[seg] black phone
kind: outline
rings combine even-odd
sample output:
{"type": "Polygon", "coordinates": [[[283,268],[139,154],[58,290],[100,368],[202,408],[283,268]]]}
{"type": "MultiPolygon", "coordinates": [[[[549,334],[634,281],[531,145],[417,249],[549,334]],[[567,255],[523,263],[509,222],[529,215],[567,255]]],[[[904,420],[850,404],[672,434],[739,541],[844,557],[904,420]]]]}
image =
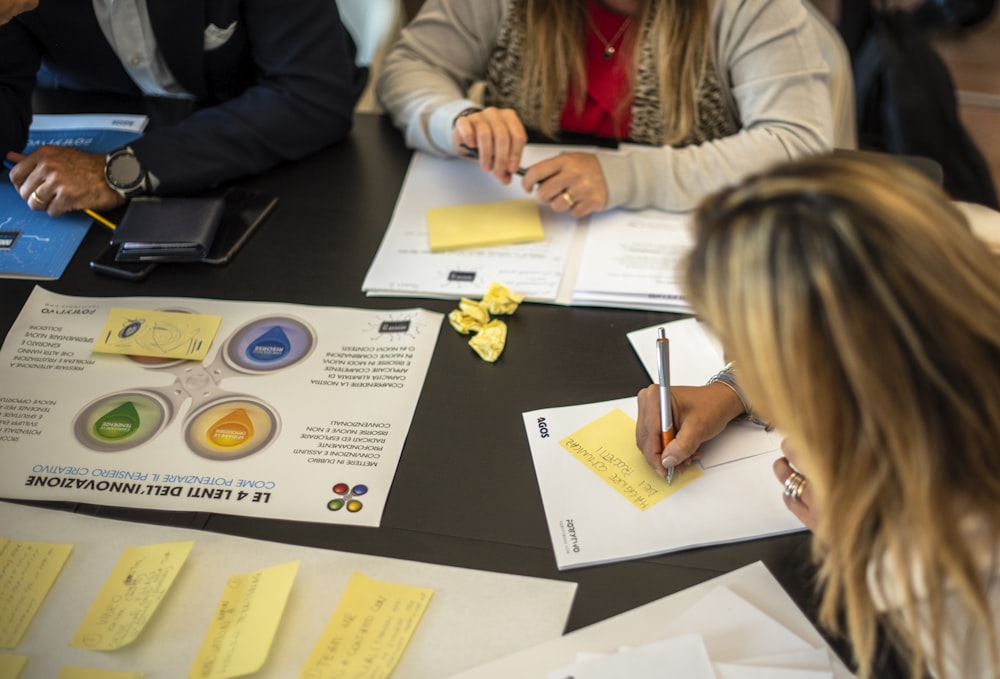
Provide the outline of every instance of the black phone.
{"type": "Polygon", "coordinates": [[[235,254],[274,210],[278,203],[278,197],[242,187],[231,187],[223,195],[224,211],[215,235],[207,253],[201,261],[208,264],[221,265],[228,263],[235,254]]]}
{"type": "MultiPolygon", "coordinates": [[[[278,203],[278,197],[242,187],[231,187],[223,194],[224,211],[215,235],[206,255],[200,262],[212,265],[223,265],[229,262],[257,229],[275,209],[278,203]]],[[[156,262],[124,262],[116,261],[117,250],[121,246],[110,246],[89,264],[94,271],[130,280],[142,280],[156,267],[156,262]]]]}
{"type": "Polygon", "coordinates": [[[156,262],[147,262],[143,261],[133,262],[121,262],[116,260],[117,252],[121,245],[114,245],[107,248],[95,259],[90,262],[90,267],[96,272],[121,278],[136,281],[144,279],[156,266],[156,262]]]}

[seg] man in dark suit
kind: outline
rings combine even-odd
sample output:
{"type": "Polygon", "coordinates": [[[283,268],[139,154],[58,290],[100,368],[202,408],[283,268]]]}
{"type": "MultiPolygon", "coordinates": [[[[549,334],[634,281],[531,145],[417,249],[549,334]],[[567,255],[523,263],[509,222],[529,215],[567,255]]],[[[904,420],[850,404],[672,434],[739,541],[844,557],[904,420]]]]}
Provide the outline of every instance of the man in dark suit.
{"type": "Polygon", "coordinates": [[[16,15],[29,10],[34,9],[37,5],[38,0],[0,0],[0,24],[6,23],[16,15]]]}
{"type": "Polygon", "coordinates": [[[261,172],[281,162],[299,158],[344,138],[350,131],[354,107],[368,74],[354,65],[354,45],[339,18],[334,0],[42,0],[38,7],[0,26],[0,153],[15,164],[9,177],[32,208],[56,215],[75,209],[109,209],[136,195],[191,193],[243,175],[261,172]],[[45,145],[26,156],[17,153],[26,144],[35,87],[119,95],[141,99],[154,110],[182,111],[173,124],[151,126],[142,138],[107,156],[45,145]]]}

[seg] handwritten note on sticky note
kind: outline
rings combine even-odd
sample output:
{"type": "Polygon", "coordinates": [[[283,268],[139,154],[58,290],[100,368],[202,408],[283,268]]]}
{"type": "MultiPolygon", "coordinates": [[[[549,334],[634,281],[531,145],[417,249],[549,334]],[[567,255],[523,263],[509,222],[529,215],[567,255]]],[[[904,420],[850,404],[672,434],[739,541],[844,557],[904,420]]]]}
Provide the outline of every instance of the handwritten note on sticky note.
{"type": "Polygon", "coordinates": [[[251,674],[259,670],[267,658],[299,566],[297,561],[246,574],[230,577],[205,638],[189,674],[189,679],[225,679],[251,674]]]}
{"type": "Polygon", "coordinates": [[[7,654],[0,654],[0,679],[18,679],[28,660],[27,656],[7,654]]]}
{"type": "Polygon", "coordinates": [[[114,650],[124,647],[135,640],[148,622],[169,589],[193,546],[193,541],[126,548],[120,559],[98,594],[70,642],[70,646],[94,650],[114,650]]]}
{"type": "Polygon", "coordinates": [[[691,466],[676,474],[672,485],[669,485],[650,468],[635,442],[635,421],[619,409],[615,409],[560,441],[561,446],[614,489],[634,506],[643,511],[653,506],[703,474],[697,467],[691,466]]]}
{"type": "Polygon", "coordinates": [[[435,252],[480,247],[484,247],[544,240],[544,234],[537,201],[533,199],[434,208],[426,211],[431,252],[435,252]]]}
{"type": "Polygon", "coordinates": [[[300,674],[298,679],[334,679],[342,677],[357,679],[383,679],[389,676],[399,661],[433,593],[431,589],[374,580],[355,572],[330,621],[300,674]]]}
{"type": "Polygon", "coordinates": [[[95,352],[179,359],[198,360],[204,359],[221,324],[221,316],[141,309],[111,308],[105,326],[94,347],[95,352]]]}
{"type": "Polygon", "coordinates": [[[15,648],[33,620],[45,598],[67,560],[73,545],[9,540],[0,538],[0,648],[15,648]]]}
{"type": "Polygon", "coordinates": [[[60,669],[57,679],[143,679],[143,672],[135,671],[118,671],[93,668],[73,667],[67,666],[60,669]]]}

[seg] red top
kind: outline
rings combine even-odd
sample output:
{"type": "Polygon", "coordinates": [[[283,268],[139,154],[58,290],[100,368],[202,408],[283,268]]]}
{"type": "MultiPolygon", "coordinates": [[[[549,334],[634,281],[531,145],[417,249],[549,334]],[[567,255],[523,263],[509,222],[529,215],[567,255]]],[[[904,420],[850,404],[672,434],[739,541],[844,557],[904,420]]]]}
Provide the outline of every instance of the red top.
{"type": "Polygon", "coordinates": [[[628,138],[631,106],[631,93],[628,88],[628,71],[631,61],[631,48],[623,46],[624,32],[620,33],[628,17],[613,13],[594,0],[587,0],[587,10],[590,16],[584,49],[585,59],[587,91],[583,109],[578,114],[573,103],[574,93],[571,87],[560,120],[560,129],[564,131],[619,139],[628,138]],[[616,128],[614,122],[614,114],[618,104],[627,99],[616,128]],[[614,53],[605,58],[606,49],[609,44],[614,49],[614,53]]]}

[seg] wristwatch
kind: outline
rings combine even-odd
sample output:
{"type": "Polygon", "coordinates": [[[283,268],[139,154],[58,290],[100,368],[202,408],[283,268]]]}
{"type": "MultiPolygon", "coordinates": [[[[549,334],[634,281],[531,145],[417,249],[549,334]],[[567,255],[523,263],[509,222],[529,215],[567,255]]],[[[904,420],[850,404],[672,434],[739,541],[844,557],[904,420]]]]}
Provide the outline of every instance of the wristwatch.
{"type": "Polygon", "coordinates": [[[123,197],[127,198],[145,193],[148,188],[148,178],[147,173],[130,147],[126,146],[109,153],[106,158],[105,177],[109,187],[123,197]]]}

